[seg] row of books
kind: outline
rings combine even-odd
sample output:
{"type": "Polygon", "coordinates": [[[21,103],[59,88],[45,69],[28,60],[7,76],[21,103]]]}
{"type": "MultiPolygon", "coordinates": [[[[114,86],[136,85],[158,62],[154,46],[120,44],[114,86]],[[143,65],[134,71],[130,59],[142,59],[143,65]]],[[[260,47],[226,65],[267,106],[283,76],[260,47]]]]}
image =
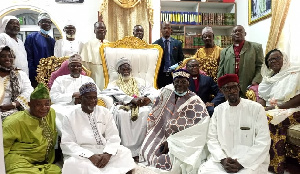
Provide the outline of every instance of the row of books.
{"type": "MultiPolygon", "coordinates": [[[[179,35],[172,35],[170,36],[178,40],[182,41],[182,44],[183,48],[199,48],[204,47],[204,43],[201,35],[193,35],[189,36],[179,35]]],[[[224,48],[233,44],[231,37],[231,36],[220,35],[216,35],[214,38],[214,42],[216,46],[217,45],[223,48],[224,48]]]]}
{"type": "Polygon", "coordinates": [[[191,12],[185,12],[167,11],[161,11],[161,22],[165,21],[169,21],[172,24],[179,24],[198,25],[235,25],[235,13],[211,13],[191,12]]]}

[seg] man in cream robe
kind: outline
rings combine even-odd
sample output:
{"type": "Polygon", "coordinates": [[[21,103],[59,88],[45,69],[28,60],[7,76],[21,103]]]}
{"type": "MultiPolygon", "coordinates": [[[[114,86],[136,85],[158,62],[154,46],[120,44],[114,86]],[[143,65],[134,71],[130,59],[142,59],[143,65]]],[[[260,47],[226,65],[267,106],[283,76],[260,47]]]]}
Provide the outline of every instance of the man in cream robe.
{"type": "Polygon", "coordinates": [[[96,22],[94,25],[94,33],[96,34],[96,38],[86,43],[83,47],[81,54],[83,62],[83,65],[92,72],[91,77],[95,82],[98,87],[103,91],[105,79],[104,81],[103,67],[102,63],[99,49],[102,44],[108,42],[107,40],[104,40],[107,31],[104,22],[96,22]]]}
{"type": "Polygon", "coordinates": [[[111,114],[108,109],[100,106],[96,106],[97,102],[97,89],[95,83],[86,83],[80,87],[81,105],[76,105],[71,113],[64,118],[63,125],[61,148],[65,158],[62,173],[65,174],[120,174],[131,173],[131,171],[136,165],[131,157],[130,150],[120,145],[120,139],[116,125],[111,114]]]}
{"type": "Polygon", "coordinates": [[[116,70],[119,74],[119,79],[109,83],[107,89],[102,92],[105,94],[114,97],[115,101],[115,106],[111,109],[120,134],[121,140],[121,144],[130,149],[132,153],[132,156],[137,158],[139,154],[140,148],[146,135],[147,119],[149,113],[151,109],[155,99],[158,95],[158,91],[144,80],[140,78],[136,78],[131,76],[131,65],[130,61],[126,58],[120,58],[117,62],[116,66],[116,70]],[[127,110],[122,108],[127,105],[127,106],[131,105],[127,110]],[[134,109],[138,112],[133,115],[134,109]],[[133,117],[136,114],[136,118],[133,117]]]}
{"type": "MultiPolygon", "coordinates": [[[[68,66],[70,71],[70,75],[66,75],[60,76],[56,78],[50,91],[50,95],[52,103],[54,103],[50,106],[55,110],[56,114],[56,122],[59,135],[61,136],[62,124],[63,118],[71,109],[77,101],[79,97],[79,89],[81,85],[88,82],[92,82],[94,83],[93,79],[87,76],[80,75],[82,67],[80,55],[76,54],[69,58],[69,64],[68,66]]],[[[98,93],[100,95],[100,91],[97,87],[98,93]]]]}
{"type": "Polygon", "coordinates": [[[255,174],[261,174],[268,173],[268,167],[270,162],[269,151],[271,141],[268,126],[266,114],[262,106],[255,102],[245,99],[239,97],[240,88],[238,84],[238,76],[235,74],[228,74],[218,79],[218,85],[228,101],[221,104],[216,107],[209,126],[207,146],[211,154],[207,161],[199,170],[199,174],[211,174],[232,173],[255,174]]]}

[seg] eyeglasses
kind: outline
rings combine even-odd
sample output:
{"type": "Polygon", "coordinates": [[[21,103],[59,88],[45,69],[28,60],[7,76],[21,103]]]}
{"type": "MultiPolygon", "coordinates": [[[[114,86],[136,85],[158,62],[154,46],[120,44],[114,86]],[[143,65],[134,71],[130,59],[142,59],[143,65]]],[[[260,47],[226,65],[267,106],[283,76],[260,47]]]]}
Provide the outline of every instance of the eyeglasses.
{"type": "Polygon", "coordinates": [[[174,83],[175,85],[182,84],[184,85],[188,83],[188,81],[186,80],[176,80],[175,78],[174,83]]]}
{"type": "Polygon", "coordinates": [[[233,90],[234,91],[238,91],[239,87],[239,85],[235,85],[231,86],[223,86],[222,89],[224,92],[229,92],[233,90]]]}
{"type": "Polygon", "coordinates": [[[272,57],[274,58],[270,58],[266,61],[271,62],[278,61],[283,58],[281,57],[272,57]]]}

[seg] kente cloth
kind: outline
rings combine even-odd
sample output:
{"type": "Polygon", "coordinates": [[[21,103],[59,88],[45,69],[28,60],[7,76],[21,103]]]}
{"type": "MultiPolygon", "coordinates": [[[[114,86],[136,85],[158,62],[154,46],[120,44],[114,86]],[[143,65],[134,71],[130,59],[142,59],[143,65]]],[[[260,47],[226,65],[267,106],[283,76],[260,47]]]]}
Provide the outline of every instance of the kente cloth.
{"type": "Polygon", "coordinates": [[[42,58],[47,58],[54,55],[54,50],[55,40],[51,37],[50,36],[47,38],[40,34],[40,32],[36,32],[29,34],[26,39],[24,44],[27,54],[27,58],[29,70],[29,77],[32,83],[36,81],[35,78],[37,75],[36,68],[37,70],[37,65],[39,65],[39,60],[42,58]]]}
{"type": "MultiPolygon", "coordinates": [[[[270,160],[269,171],[276,173],[283,173],[286,167],[286,153],[287,153],[286,149],[287,131],[290,126],[300,124],[300,113],[299,111],[294,113],[278,124],[276,125],[269,123],[269,127],[271,139],[271,147],[269,152],[270,154],[270,160]]],[[[272,119],[268,114],[268,116],[269,122],[272,119]]]]}
{"type": "MultiPolygon", "coordinates": [[[[273,71],[269,69],[264,64],[262,69],[263,79],[258,88],[259,97],[266,101],[266,106],[271,106],[272,102],[278,105],[280,105],[288,101],[294,97],[300,95],[300,86],[298,82],[300,81],[300,66],[295,64],[291,65],[288,57],[283,52],[283,65],[278,73],[274,75],[273,71]]],[[[269,170],[278,173],[284,172],[285,166],[286,142],[287,130],[290,125],[300,124],[300,107],[298,104],[298,107],[286,109],[275,109],[267,111],[269,122],[269,126],[272,143],[270,151],[271,160],[269,170]]]]}
{"type": "MultiPolygon", "coordinates": [[[[69,113],[74,105],[74,100],[75,100],[72,96],[74,92],[79,92],[79,88],[85,83],[90,82],[94,83],[93,79],[87,76],[80,75],[78,78],[74,78],[69,75],[64,75],[57,78],[56,78],[50,91],[51,102],[54,103],[50,106],[55,110],[56,114],[56,122],[58,133],[61,137],[62,124],[64,116],[69,113]]],[[[100,91],[98,88],[97,91],[98,97],[100,97],[100,91]]]]}
{"type": "Polygon", "coordinates": [[[27,54],[25,49],[24,44],[21,40],[17,38],[17,41],[5,33],[1,33],[0,36],[0,45],[6,45],[12,49],[13,50],[16,57],[14,60],[14,67],[16,67],[19,69],[23,70],[27,75],[28,76],[29,71],[28,69],[27,54]]]}
{"type": "MultiPolygon", "coordinates": [[[[239,82],[241,89],[242,93],[242,97],[244,97],[248,86],[252,84],[252,82],[260,83],[262,79],[261,70],[262,65],[264,60],[262,45],[254,42],[245,41],[244,45],[240,52],[239,72],[238,75],[240,83],[239,82]]],[[[234,52],[233,45],[232,45],[225,48],[221,51],[217,77],[220,77],[226,74],[234,74],[235,72],[235,56],[234,52]]]]}
{"type": "Polygon", "coordinates": [[[185,96],[180,97],[175,95],[174,89],[173,85],[168,85],[162,89],[160,94],[157,98],[153,107],[148,117],[147,126],[147,134],[145,139],[142,145],[140,153],[140,161],[144,161],[148,166],[152,166],[160,169],[170,171],[172,168],[172,163],[170,157],[170,153],[166,154],[161,154],[161,144],[165,142],[170,136],[195,125],[200,122],[204,118],[209,116],[204,103],[202,101],[195,93],[188,91],[185,96]]]}
{"type": "Polygon", "coordinates": [[[71,41],[64,39],[60,39],[55,42],[54,51],[54,56],[57,57],[71,56],[75,54],[81,54],[81,49],[82,51],[83,44],[82,42],[75,39],[76,40],[71,41]]]}
{"type": "MultiPolygon", "coordinates": [[[[55,79],[60,76],[65,75],[71,74],[70,73],[70,71],[68,67],[69,61],[67,60],[62,63],[60,68],[53,72],[51,74],[50,81],[49,79],[48,86],[50,90],[52,86],[55,79]]],[[[85,75],[87,74],[83,71],[81,71],[81,75],[85,75]]]]}
{"type": "MultiPolygon", "coordinates": [[[[84,66],[92,72],[91,77],[95,82],[97,86],[98,86],[100,90],[103,90],[105,82],[104,78],[102,60],[101,62],[100,47],[102,44],[102,42],[96,38],[84,44],[81,54],[82,59],[83,63],[82,61],[83,66],[84,66]]],[[[109,41],[105,40],[104,39],[103,43],[107,43],[109,41]]]]}
{"type": "Polygon", "coordinates": [[[207,146],[210,153],[211,154],[207,161],[199,170],[199,174],[226,173],[220,163],[222,159],[230,157],[237,160],[244,168],[237,173],[267,173],[270,161],[269,152],[271,140],[268,128],[268,122],[264,108],[258,103],[246,99],[240,98],[240,103],[236,106],[230,106],[228,101],[225,102],[216,107],[209,125],[207,146]]]}
{"type": "MultiPolygon", "coordinates": [[[[131,110],[126,111],[120,108],[121,105],[114,105],[111,109],[112,113],[118,129],[121,140],[121,144],[126,147],[130,149],[133,157],[138,156],[141,146],[146,135],[147,123],[147,119],[155,99],[158,95],[158,90],[154,89],[151,85],[142,79],[138,78],[133,78],[134,81],[136,81],[138,92],[136,95],[141,97],[146,96],[152,101],[148,106],[139,107],[138,118],[135,122],[131,120],[131,110]]],[[[116,101],[122,102],[125,104],[129,104],[134,97],[126,94],[119,88],[117,84],[117,80],[108,84],[108,88],[101,92],[106,95],[114,97],[116,101]]]]}
{"type": "MultiPolygon", "coordinates": [[[[27,74],[21,70],[14,70],[17,77],[18,83],[19,81],[20,92],[15,100],[19,102],[21,104],[22,109],[29,109],[28,103],[30,99],[30,94],[32,93],[33,89],[31,85],[30,81],[27,74]]],[[[0,77],[0,82],[1,80],[4,85],[5,92],[4,95],[4,99],[0,105],[2,105],[11,104],[12,92],[10,77],[10,75],[8,75],[4,77],[0,77]]],[[[3,112],[0,111],[1,119],[3,120],[8,116],[18,111],[18,109],[21,109],[21,108],[16,108],[9,111],[3,112]]]]}
{"type": "Polygon", "coordinates": [[[118,131],[112,115],[107,108],[96,106],[93,112],[89,114],[83,112],[80,105],[76,105],[70,114],[64,117],[62,134],[61,147],[65,158],[62,173],[65,174],[94,174],[98,173],[105,174],[124,174],[133,169],[136,165],[133,160],[130,150],[125,147],[120,145],[120,139],[118,131]],[[88,158],[95,154],[102,154],[107,153],[112,155],[107,165],[103,168],[97,168],[88,158]]]}
{"type": "Polygon", "coordinates": [[[0,173],[5,174],[5,170],[4,155],[3,140],[2,125],[2,121],[0,121],[0,173]]]}
{"type": "Polygon", "coordinates": [[[6,174],[15,173],[23,173],[46,174],[50,173],[56,174],[60,174],[61,172],[60,168],[52,163],[53,163],[55,156],[54,146],[56,141],[57,135],[55,123],[55,111],[51,108],[49,112],[45,117],[41,118],[35,117],[30,114],[29,110],[22,111],[18,112],[11,116],[6,118],[3,123],[3,139],[5,159],[6,174]]]}
{"type": "Polygon", "coordinates": [[[200,69],[200,70],[204,71],[206,74],[214,79],[214,81],[217,81],[217,75],[220,58],[220,55],[222,48],[220,48],[220,47],[216,45],[212,48],[205,48],[205,47],[198,49],[195,55],[193,56],[199,61],[200,69]]]}

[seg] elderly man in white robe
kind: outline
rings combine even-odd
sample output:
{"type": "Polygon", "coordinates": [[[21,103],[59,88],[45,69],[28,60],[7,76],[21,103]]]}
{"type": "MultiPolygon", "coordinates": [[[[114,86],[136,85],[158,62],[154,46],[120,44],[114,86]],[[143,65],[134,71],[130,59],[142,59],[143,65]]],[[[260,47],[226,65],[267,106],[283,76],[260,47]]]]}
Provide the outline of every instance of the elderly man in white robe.
{"type": "Polygon", "coordinates": [[[28,75],[29,72],[28,67],[27,57],[27,53],[25,49],[23,41],[18,38],[17,36],[20,31],[20,26],[19,19],[14,16],[6,16],[2,19],[2,23],[0,25],[0,45],[6,45],[10,47],[14,52],[16,57],[15,59],[14,66],[22,70],[28,75]]]}
{"type": "MultiPolygon", "coordinates": [[[[54,82],[52,87],[51,88],[50,93],[51,101],[54,103],[50,106],[55,110],[56,114],[56,121],[58,132],[58,133],[61,137],[62,123],[64,115],[68,114],[68,113],[73,106],[79,103],[79,95],[80,97],[79,90],[80,86],[87,82],[91,82],[95,83],[93,79],[87,76],[84,76],[80,74],[82,70],[81,56],[77,54],[73,54],[69,59],[69,63],[68,66],[70,73],[69,75],[65,75],[57,77],[54,82]]],[[[99,98],[100,96],[100,91],[97,87],[98,92],[99,98]]]]}
{"type": "Polygon", "coordinates": [[[81,54],[82,46],[83,48],[83,43],[77,39],[75,38],[76,32],[76,28],[74,22],[68,20],[63,30],[64,31],[66,35],[64,39],[60,39],[55,42],[54,52],[54,56],[57,57],[71,56],[75,54],[81,54]]]}
{"type": "Polygon", "coordinates": [[[131,157],[130,150],[125,147],[120,145],[120,139],[117,128],[112,115],[109,110],[101,106],[97,106],[97,93],[98,89],[94,83],[89,82],[81,86],[79,90],[80,91],[81,105],[76,105],[72,112],[65,117],[63,122],[63,126],[61,146],[65,159],[62,171],[63,174],[123,174],[127,173],[128,174],[132,173],[132,170],[136,165],[131,157]]]}
{"type": "Polygon", "coordinates": [[[121,144],[130,149],[135,160],[138,161],[138,157],[140,149],[146,135],[147,123],[147,118],[155,99],[160,92],[144,80],[140,78],[132,77],[131,72],[131,62],[126,58],[122,57],[117,61],[116,66],[116,70],[119,74],[118,79],[109,83],[107,89],[102,92],[114,98],[115,106],[111,109],[121,137],[121,144]]]}
{"type": "Polygon", "coordinates": [[[238,76],[235,74],[228,74],[218,78],[218,85],[227,100],[227,101],[217,106],[211,120],[209,127],[207,145],[211,155],[207,162],[199,169],[199,174],[211,174],[232,173],[255,174],[259,174],[268,173],[268,168],[270,161],[269,151],[271,142],[266,114],[263,107],[257,103],[246,99],[240,98],[239,94],[240,90],[238,76]]]}

